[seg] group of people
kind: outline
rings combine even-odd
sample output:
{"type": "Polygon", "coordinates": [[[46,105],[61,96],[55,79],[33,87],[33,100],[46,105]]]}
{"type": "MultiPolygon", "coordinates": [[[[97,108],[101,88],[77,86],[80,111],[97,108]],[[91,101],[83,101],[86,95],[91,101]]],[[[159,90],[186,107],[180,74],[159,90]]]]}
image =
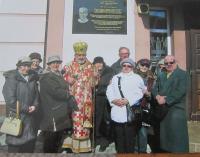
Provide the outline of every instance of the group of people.
{"type": "Polygon", "coordinates": [[[76,153],[91,152],[93,147],[100,145],[99,151],[105,151],[109,144],[114,141],[117,153],[132,153],[136,152],[143,153],[147,153],[147,145],[149,144],[152,152],[171,152],[180,153],[189,151],[185,100],[187,88],[187,75],[185,71],[181,70],[178,66],[174,56],[169,55],[164,58],[162,70],[157,70],[156,77],[151,70],[151,64],[150,60],[145,58],[141,59],[136,63],[130,58],[130,52],[128,48],[122,46],[119,50],[119,59],[110,67],[105,63],[103,58],[99,56],[94,58],[92,63],[87,58],[87,43],[83,42],[77,42],[73,44],[74,52],[74,60],[61,67],[62,59],[58,56],[49,56],[47,63],[47,68],[43,70],[39,65],[42,61],[41,55],[35,52],[26,57],[20,58],[16,65],[17,69],[4,72],[5,82],[3,89],[3,93],[6,104],[6,114],[16,113],[16,102],[18,101],[20,105],[20,118],[23,123],[23,130],[21,136],[6,135],[6,141],[8,145],[8,152],[17,153],[30,153],[34,152],[38,131],[39,129],[42,137],[44,153],[58,153],[64,150],[76,153]],[[142,118],[137,122],[127,122],[127,104],[131,106],[140,106],[142,118]],[[154,114],[154,110],[158,106],[166,106],[168,111],[164,118],[158,120],[154,114]],[[75,100],[75,104],[70,101],[73,96],[75,100]],[[66,115],[63,118],[62,114],[66,115]]]}

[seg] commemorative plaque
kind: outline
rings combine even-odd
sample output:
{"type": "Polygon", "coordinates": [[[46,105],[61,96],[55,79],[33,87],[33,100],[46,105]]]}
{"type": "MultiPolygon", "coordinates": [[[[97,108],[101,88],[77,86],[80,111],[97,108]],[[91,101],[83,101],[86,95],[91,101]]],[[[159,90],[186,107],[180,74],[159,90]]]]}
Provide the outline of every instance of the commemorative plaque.
{"type": "Polygon", "coordinates": [[[127,34],[127,0],[74,0],[73,9],[73,22],[72,33],[75,34],[127,34]]]}

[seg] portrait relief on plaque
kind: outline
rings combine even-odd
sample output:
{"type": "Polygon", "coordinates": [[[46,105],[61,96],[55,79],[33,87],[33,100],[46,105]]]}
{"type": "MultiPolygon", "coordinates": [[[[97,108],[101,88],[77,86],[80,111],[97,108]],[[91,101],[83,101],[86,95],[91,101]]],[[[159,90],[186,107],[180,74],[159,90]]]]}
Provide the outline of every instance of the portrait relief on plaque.
{"type": "Polygon", "coordinates": [[[72,34],[127,34],[127,3],[126,1],[118,0],[74,0],[73,7],[73,19],[72,34]]]}

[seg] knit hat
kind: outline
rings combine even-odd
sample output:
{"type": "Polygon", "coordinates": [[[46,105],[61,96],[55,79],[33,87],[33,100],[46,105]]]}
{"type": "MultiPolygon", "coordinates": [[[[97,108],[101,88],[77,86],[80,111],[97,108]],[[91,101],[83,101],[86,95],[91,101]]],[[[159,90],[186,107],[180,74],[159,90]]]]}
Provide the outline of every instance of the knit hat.
{"type": "Polygon", "coordinates": [[[36,59],[38,59],[41,63],[42,61],[42,59],[40,54],[36,52],[34,52],[29,55],[29,56],[31,60],[36,59]]]}
{"type": "Polygon", "coordinates": [[[61,61],[60,56],[56,56],[58,55],[54,56],[50,56],[48,59],[47,65],[51,64],[53,62],[57,62],[62,63],[62,59],[61,61]]]}
{"type": "Polygon", "coordinates": [[[123,59],[120,63],[121,67],[124,63],[128,63],[131,64],[134,68],[135,64],[134,61],[130,58],[127,58],[123,59]]]}
{"type": "Polygon", "coordinates": [[[77,42],[73,44],[73,46],[75,54],[86,54],[87,48],[88,46],[86,42],[77,42]]]}
{"type": "Polygon", "coordinates": [[[23,56],[25,57],[20,57],[18,60],[17,64],[16,65],[17,67],[22,66],[26,66],[24,65],[31,66],[32,62],[30,58],[31,57],[23,56]]]}
{"type": "Polygon", "coordinates": [[[99,57],[95,57],[93,61],[93,64],[100,63],[104,63],[104,61],[102,57],[98,56],[99,57]]]}

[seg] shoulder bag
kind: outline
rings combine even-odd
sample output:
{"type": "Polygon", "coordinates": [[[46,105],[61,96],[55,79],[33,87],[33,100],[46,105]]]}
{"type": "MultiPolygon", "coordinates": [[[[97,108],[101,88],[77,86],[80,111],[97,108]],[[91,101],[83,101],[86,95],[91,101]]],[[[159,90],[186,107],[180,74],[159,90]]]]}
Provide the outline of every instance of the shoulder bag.
{"type": "MultiPolygon", "coordinates": [[[[165,117],[167,114],[169,109],[168,108],[167,104],[159,105],[156,99],[154,98],[153,100],[154,104],[153,115],[155,118],[155,120],[160,121],[162,121],[165,117]]],[[[160,90],[160,85],[159,87],[160,82],[159,84],[160,79],[158,79],[158,84],[157,91],[159,94],[160,90]]]]}
{"type": "Polygon", "coordinates": [[[10,135],[17,136],[21,135],[22,131],[22,122],[19,117],[19,101],[17,101],[16,108],[16,117],[12,117],[14,116],[10,113],[8,117],[5,118],[2,125],[0,129],[0,132],[10,135]]]}
{"type": "MultiPolygon", "coordinates": [[[[127,105],[126,103],[127,117],[127,122],[130,123],[134,122],[135,121],[139,121],[141,118],[141,104],[140,106],[141,100],[139,100],[136,105],[135,103],[133,106],[130,106],[129,102],[127,105]]],[[[124,96],[121,89],[121,77],[118,77],[118,86],[120,93],[121,97],[124,98],[124,96]]]]}

